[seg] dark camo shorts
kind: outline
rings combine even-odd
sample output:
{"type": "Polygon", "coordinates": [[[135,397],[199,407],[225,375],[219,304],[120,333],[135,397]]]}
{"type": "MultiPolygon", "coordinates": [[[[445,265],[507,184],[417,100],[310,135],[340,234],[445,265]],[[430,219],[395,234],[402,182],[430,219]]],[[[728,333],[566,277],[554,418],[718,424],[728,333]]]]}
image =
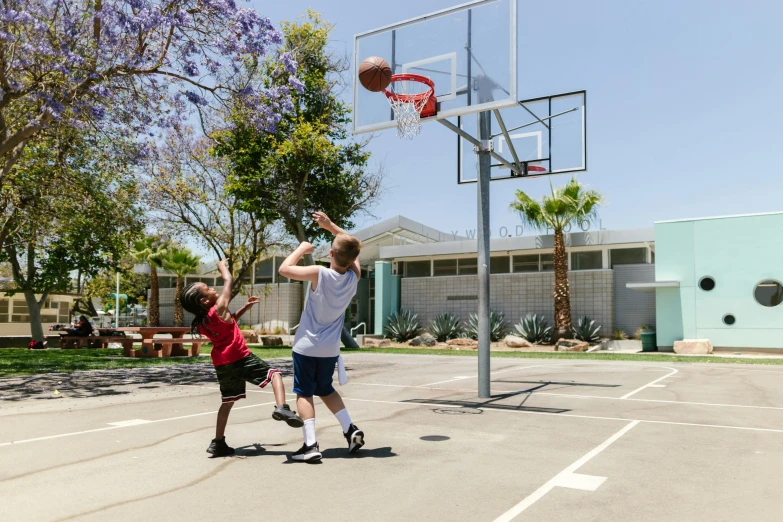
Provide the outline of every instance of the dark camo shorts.
{"type": "Polygon", "coordinates": [[[222,397],[222,403],[233,402],[246,397],[246,381],[263,388],[270,382],[275,373],[279,374],[281,370],[272,368],[264,361],[251,353],[250,356],[235,362],[215,367],[222,397]]]}

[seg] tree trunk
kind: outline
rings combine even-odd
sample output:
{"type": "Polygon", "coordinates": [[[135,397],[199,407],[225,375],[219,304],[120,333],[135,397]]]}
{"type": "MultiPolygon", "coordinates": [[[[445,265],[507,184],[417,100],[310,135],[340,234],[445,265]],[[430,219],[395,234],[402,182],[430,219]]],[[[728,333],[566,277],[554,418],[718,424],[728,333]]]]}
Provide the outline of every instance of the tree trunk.
{"type": "Polygon", "coordinates": [[[180,301],[180,293],[182,289],[182,277],[178,276],[176,280],[175,298],[174,305],[174,326],[184,326],[184,313],[182,305],[180,301]]]}
{"type": "Polygon", "coordinates": [[[159,289],[158,278],[156,268],[153,264],[150,264],[150,297],[148,305],[148,326],[160,326],[159,305],[159,289]]]}
{"type": "Polygon", "coordinates": [[[24,293],[25,300],[27,305],[32,339],[36,341],[44,341],[44,335],[40,312],[41,304],[36,300],[34,292],[31,290],[25,290],[24,293]]]}
{"type": "Polygon", "coordinates": [[[562,228],[561,230],[555,230],[554,239],[554,253],[553,257],[555,277],[553,293],[555,312],[555,330],[554,334],[555,340],[562,338],[570,338],[571,330],[570,292],[568,278],[568,265],[562,228]]]}

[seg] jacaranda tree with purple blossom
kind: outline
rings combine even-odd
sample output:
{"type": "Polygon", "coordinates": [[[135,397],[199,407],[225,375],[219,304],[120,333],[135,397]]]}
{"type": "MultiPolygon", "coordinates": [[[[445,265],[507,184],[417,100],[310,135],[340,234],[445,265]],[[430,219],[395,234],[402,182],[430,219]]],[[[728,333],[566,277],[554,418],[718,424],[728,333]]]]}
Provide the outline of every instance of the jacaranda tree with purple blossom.
{"type": "MultiPolygon", "coordinates": [[[[263,132],[274,131],[290,102],[291,89],[302,88],[295,76],[297,65],[290,54],[281,51],[282,35],[267,18],[233,0],[2,0],[0,9],[0,190],[30,141],[50,126],[100,129],[113,126],[131,138],[175,125],[197,110],[218,106],[225,100],[240,104],[254,128],[263,132]],[[273,63],[278,81],[273,89],[254,82],[254,69],[264,56],[263,64],[273,63]]],[[[0,226],[0,248],[5,244],[17,215],[26,211],[9,199],[0,200],[4,221],[0,226]]]]}

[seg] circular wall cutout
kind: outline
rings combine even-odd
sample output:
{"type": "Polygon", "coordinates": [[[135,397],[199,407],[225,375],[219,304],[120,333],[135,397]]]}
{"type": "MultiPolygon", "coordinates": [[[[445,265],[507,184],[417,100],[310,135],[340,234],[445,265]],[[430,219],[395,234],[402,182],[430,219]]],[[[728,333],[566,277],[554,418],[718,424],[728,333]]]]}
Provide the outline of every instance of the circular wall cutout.
{"type": "Polygon", "coordinates": [[[714,289],[716,285],[715,281],[711,276],[706,276],[699,280],[699,288],[705,291],[710,291],[714,289]]]}
{"type": "Polygon", "coordinates": [[[731,326],[735,324],[736,323],[736,319],[734,315],[732,314],[726,314],[723,318],[723,323],[729,326],[731,326]]]}
{"type": "Polygon", "coordinates": [[[757,302],[763,306],[768,307],[774,307],[783,303],[783,286],[780,282],[773,280],[764,280],[757,284],[754,290],[754,297],[757,302]]]}

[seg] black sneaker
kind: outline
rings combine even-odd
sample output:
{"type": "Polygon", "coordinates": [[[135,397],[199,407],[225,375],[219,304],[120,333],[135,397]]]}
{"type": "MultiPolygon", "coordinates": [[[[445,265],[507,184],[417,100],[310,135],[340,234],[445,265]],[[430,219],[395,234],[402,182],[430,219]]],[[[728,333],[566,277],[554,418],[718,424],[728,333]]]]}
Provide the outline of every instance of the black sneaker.
{"type": "Polygon", "coordinates": [[[347,441],[349,446],[349,452],[352,453],[356,452],[359,449],[365,444],[364,439],[364,434],[362,430],[361,430],[353,424],[351,424],[348,431],[344,435],[347,441]]]}
{"type": "Polygon", "coordinates": [[[236,454],[234,448],[229,447],[226,442],[225,437],[219,440],[217,439],[212,439],[211,443],[206,451],[211,454],[215,457],[223,457],[232,455],[236,454]]]}
{"type": "Polygon", "coordinates": [[[285,404],[276,407],[272,415],[272,419],[279,421],[285,421],[289,426],[297,428],[302,427],[304,424],[303,420],[293,411],[290,408],[287,404],[285,404]]]}
{"type": "Polygon", "coordinates": [[[296,461],[316,461],[322,459],[322,454],[320,453],[318,444],[317,442],[310,446],[304,444],[299,450],[292,454],[291,458],[296,461]]]}

